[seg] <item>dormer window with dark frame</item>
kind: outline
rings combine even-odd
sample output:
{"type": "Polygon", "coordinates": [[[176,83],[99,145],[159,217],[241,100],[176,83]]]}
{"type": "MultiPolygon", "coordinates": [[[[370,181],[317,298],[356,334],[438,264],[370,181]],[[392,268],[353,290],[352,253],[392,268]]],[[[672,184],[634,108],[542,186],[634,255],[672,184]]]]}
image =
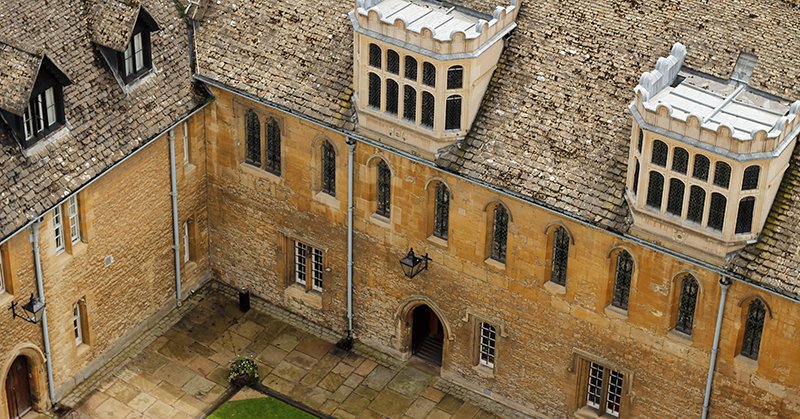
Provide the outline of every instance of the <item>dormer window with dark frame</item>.
{"type": "Polygon", "coordinates": [[[151,72],[153,68],[151,34],[160,30],[158,24],[148,12],[142,6],[119,9],[120,5],[112,6],[110,5],[99,10],[94,29],[93,40],[99,47],[101,53],[108,63],[120,85],[129,85],[151,72]]]}
{"type": "Polygon", "coordinates": [[[150,45],[150,32],[143,31],[138,33],[134,34],[126,50],[122,53],[119,61],[121,65],[120,72],[125,82],[129,83],[150,71],[152,68],[152,63],[150,45]]]}

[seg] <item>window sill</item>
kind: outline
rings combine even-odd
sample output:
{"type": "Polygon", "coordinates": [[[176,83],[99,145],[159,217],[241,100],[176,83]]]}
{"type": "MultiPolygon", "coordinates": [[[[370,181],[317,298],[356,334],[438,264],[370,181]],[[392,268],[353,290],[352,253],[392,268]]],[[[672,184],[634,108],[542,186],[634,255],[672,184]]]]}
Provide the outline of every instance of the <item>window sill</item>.
{"type": "Polygon", "coordinates": [[[184,273],[191,272],[193,272],[197,270],[197,264],[195,261],[189,260],[191,261],[187,261],[183,262],[183,264],[182,268],[184,273]]]}
{"type": "Polygon", "coordinates": [[[290,304],[294,302],[300,303],[302,305],[320,310],[322,309],[322,295],[320,292],[312,290],[308,290],[300,284],[295,283],[288,286],[284,292],[284,300],[286,304],[290,304]]]}
{"type": "Polygon", "coordinates": [[[484,262],[485,264],[494,269],[500,271],[505,271],[506,269],[506,264],[502,262],[500,262],[491,258],[487,258],[484,262]]]}
{"type": "Polygon", "coordinates": [[[673,341],[682,343],[687,345],[691,345],[693,341],[691,335],[688,335],[673,328],[667,334],[668,338],[673,341]]]}
{"type": "Polygon", "coordinates": [[[373,213],[370,218],[371,222],[374,224],[388,228],[391,228],[391,221],[389,218],[373,213]]]}
{"type": "Polygon", "coordinates": [[[491,368],[485,365],[479,363],[471,368],[482,378],[487,378],[491,379],[495,378],[494,368],[491,368]]]}
{"type": "Polygon", "coordinates": [[[734,357],[734,364],[736,368],[751,372],[755,372],[758,367],[758,361],[745,356],[741,354],[739,354],[734,357]]]}
{"type": "Polygon", "coordinates": [[[565,295],[566,293],[566,287],[558,284],[551,281],[547,281],[543,286],[545,290],[554,295],[565,295]]]}
{"type": "Polygon", "coordinates": [[[274,182],[275,183],[280,183],[282,179],[280,176],[277,176],[259,167],[252,165],[248,163],[240,163],[241,172],[274,182]]]}
{"type": "Polygon", "coordinates": [[[437,246],[444,248],[448,248],[448,241],[439,237],[432,235],[426,238],[431,243],[437,246]]]}
{"type": "Polygon", "coordinates": [[[614,306],[609,304],[604,310],[605,314],[610,318],[621,319],[628,319],[628,311],[614,306]]]}
{"type": "Polygon", "coordinates": [[[90,351],[91,347],[86,343],[85,342],[78,345],[77,344],[76,351],[76,355],[79,357],[83,357],[87,355],[90,351]]]}
{"type": "Polygon", "coordinates": [[[195,165],[191,163],[185,163],[183,166],[183,172],[185,177],[187,177],[193,175],[196,170],[196,165],[195,165]]]}
{"type": "Polygon", "coordinates": [[[612,416],[598,414],[597,410],[587,406],[579,408],[575,413],[573,417],[583,419],[594,419],[601,418],[610,417],[612,416]]]}
{"type": "Polygon", "coordinates": [[[313,195],[313,200],[319,203],[327,206],[337,210],[340,209],[341,205],[340,201],[334,196],[332,196],[324,192],[320,191],[313,195]]]}

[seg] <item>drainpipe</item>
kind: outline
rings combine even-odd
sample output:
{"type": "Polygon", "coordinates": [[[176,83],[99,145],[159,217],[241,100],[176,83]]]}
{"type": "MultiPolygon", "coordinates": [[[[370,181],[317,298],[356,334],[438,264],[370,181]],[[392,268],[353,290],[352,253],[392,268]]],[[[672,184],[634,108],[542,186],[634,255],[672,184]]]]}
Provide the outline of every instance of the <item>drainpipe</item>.
{"type": "Polygon", "coordinates": [[[716,361],[719,349],[719,345],[725,304],[726,300],[727,292],[731,284],[731,279],[724,277],[719,280],[721,287],[721,292],[713,342],[704,398],[702,414],[702,419],[707,419],[709,410],[712,389],[712,385],[716,361]]]}
{"type": "Polygon", "coordinates": [[[179,308],[181,305],[181,270],[180,240],[178,214],[178,201],[177,180],[176,167],[175,138],[174,129],[169,131],[169,149],[170,169],[171,191],[170,191],[172,210],[173,244],[175,272],[175,283],[176,303],[179,308]]]}
{"type": "Polygon", "coordinates": [[[40,218],[34,221],[31,227],[32,232],[31,237],[34,259],[35,274],[38,297],[40,301],[44,306],[41,322],[42,328],[48,385],[49,398],[52,406],[56,405],[53,371],[49,336],[47,318],[47,310],[43,282],[39,244],[39,236],[40,218]]]}
{"type": "Polygon", "coordinates": [[[353,195],[354,173],[354,157],[356,142],[354,139],[348,137],[346,141],[348,152],[347,202],[348,207],[347,214],[347,320],[348,322],[347,335],[337,344],[340,348],[348,350],[352,349],[353,339],[353,269],[354,265],[353,250],[353,222],[354,202],[353,195]]]}

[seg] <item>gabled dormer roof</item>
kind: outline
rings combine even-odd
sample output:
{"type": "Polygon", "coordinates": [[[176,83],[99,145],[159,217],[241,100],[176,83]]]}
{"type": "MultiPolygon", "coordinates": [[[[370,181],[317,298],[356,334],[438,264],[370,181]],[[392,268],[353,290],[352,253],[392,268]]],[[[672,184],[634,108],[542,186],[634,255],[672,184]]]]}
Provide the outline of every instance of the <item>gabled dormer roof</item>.
{"type": "Polygon", "coordinates": [[[0,108],[15,115],[22,115],[30,98],[36,81],[41,71],[46,71],[63,86],[71,85],[71,81],[55,62],[45,53],[34,53],[21,48],[6,41],[0,40],[0,108]]]}
{"type": "Polygon", "coordinates": [[[136,24],[140,21],[152,32],[160,30],[158,24],[146,9],[140,4],[139,0],[111,0],[109,1],[98,1],[94,8],[94,21],[92,29],[92,41],[97,44],[116,51],[124,51],[127,47],[133,34],[136,24]]]}

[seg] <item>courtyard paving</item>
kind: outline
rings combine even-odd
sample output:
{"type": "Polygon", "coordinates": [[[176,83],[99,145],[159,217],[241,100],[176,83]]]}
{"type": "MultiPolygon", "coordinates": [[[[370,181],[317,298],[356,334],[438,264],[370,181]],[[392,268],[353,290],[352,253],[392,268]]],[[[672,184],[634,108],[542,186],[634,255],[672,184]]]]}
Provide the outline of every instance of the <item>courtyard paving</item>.
{"type": "Polygon", "coordinates": [[[196,294],[183,310],[177,323],[162,327],[163,333],[135,341],[142,347],[128,350],[65,398],[65,403],[73,408],[73,416],[96,418],[203,418],[228,393],[227,365],[236,354],[251,355],[258,361],[261,381],[269,389],[326,415],[343,418],[491,418],[496,416],[472,404],[434,388],[436,372],[425,365],[414,362],[397,365],[382,364],[371,358],[341,351],[331,343],[254,308],[246,314],[239,312],[236,301],[221,293],[196,294]]]}

